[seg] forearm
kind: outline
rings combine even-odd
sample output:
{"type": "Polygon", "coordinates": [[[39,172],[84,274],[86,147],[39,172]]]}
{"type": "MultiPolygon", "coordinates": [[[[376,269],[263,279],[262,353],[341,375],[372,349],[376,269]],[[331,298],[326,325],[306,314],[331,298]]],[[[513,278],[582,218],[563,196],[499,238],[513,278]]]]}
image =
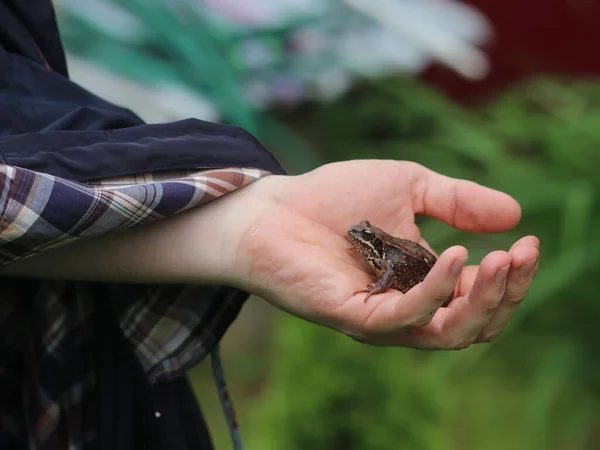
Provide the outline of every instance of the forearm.
{"type": "Polygon", "coordinates": [[[239,275],[236,271],[236,248],[244,227],[245,210],[250,206],[244,198],[246,187],[203,205],[164,219],[121,232],[84,240],[46,251],[31,257],[16,261],[1,268],[0,273],[4,275],[36,278],[110,282],[220,284],[237,284],[239,275]]]}

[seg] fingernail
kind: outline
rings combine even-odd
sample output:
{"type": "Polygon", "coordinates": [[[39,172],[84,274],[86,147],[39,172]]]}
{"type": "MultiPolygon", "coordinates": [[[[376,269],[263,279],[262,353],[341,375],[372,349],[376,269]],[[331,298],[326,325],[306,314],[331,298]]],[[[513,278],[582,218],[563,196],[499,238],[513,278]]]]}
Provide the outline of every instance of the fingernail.
{"type": "Polygon", "coordinates": [[[534,259],[522,265],[518,270],[518,274],[520,278],[524,280],[530,277],[534,270],[537,262],[537,258],[534,259]]]}
{"type": "Polygon", "coordinates": [[[461,272],[465,265],[468,259],[468,257],[462,257],[458,259],[457,259],[454,263],[451,270],[453,278],[457,278],[461,273],[461,272]]]}
{"type": "Polygon", "coordinates": [[[505,266],[498,270],[495,276],[495,281],[498,286],[503,286],[507,278],[508,272],[510,268],[510,264],[505,266]]]}

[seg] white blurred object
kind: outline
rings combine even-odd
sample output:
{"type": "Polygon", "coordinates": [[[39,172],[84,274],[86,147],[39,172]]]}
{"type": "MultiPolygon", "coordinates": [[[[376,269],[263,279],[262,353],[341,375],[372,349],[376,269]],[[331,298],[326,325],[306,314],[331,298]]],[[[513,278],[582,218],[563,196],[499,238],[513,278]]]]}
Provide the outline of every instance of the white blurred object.
{"type": "MultiPolygon", "coordinates": [[[[117,102],[125,98],[142,105],[134,109],[144,112],[154,120],[175,114],[210,117],[217,113],[207,98],[219,105],[240,97],[240,105],[251,105],[252,109],[266,109],[276,103],[295,104],[311,99],[330,100],[342,95],[361,77],[373,78],[398,74],[417,75],[434,62],[442,64],[469,80],[482,80],[489,72],[489,60],[480,47],[490,39],[493,30],[490,22],[473,7],[456,0],[168,0],[170,16],[153,21],[151,7],[146,15],[135,16],[123,0],[54,0],[62,9],[78,19],[127,45],[136,46],[142,53],[155,48],[156,23],[176,28],[181,15],[190,22],[199,17],[198,26],[208,28],[194,41],[179,40],[172,33],[159,32],[171,36],[160,51],[185,47],[185,53],[199,59],[209,68],[213,63],[232,74],[231,80],[219,80],[219,90],[215,90],[214,83],[204,81],[210,74],[198,73],[198,83],[186,90],[178,84],[149,90],[138,84],[130,91],[125,87],[116,94],[110,87],[102,95],[117,102]]],[[[108,53],[88,51],[81,44],[87,37],[83,34],[75,49],[83,58],[92,53],[100,65],[108,67],[127,65],[126,61],[113,61],[108,53]]],[[[80,77],[80,83],[98,89],[105,89],[99,73],[80,77]]],[[[120,86],[126,79],[119,79],[114,86],[120,86]]],[[[116,75],[104,71],[112,81],[116,75]]],[[[159,59],[153,53],[147,57],[159,59]]],[[[168,79],[157,82],[171,83],[168,79]]],[[[141,8],[143,0],[137,0],[141,8]]],[[[94,49],[93,41],[88,48],[94,49]]]]}
{"type": "Polygon", "coordinates": [[[240,0],[200,0],[203,4],[238,23],[253,28],[267,28],[300,17],[320,17],[324,24],[333,19],[327,16],[340,11],[331,11],[335,4],[345,4],[351,9],[373,20],[378,27],[350,25],[339,38],[328,43],[339,50],[341,56],[351,69],[370,75],[397,70],[418,74],[431,60],[445,65],[466,78],[477,80],[485,77],[489,71],[489,62],[485,54],[477,47],[490,39],[492,27],[488,20],[473,7],[455,0],[342,0],[240,0]]]}
{"type": "Polygon", "coordinates": [[[491,33],[491,27],[486,18],[471,7],[453,0],[344,0],[348,5],[378,21],[386,27],[404,38],[428,57],[449,67],[468,79],[481,79],[489,73],[488,57],[476,47],[488,39],[491,33]]]}
{"type": "Polygon", "coordinates": [[[243,25],[260,28],[274,26],[280,23],[289,21],[301,16],[316,16],[325,15],[328,1],[319,0],[199,0],[205,5],[227,16],[231,19],[243,25]]]}
{"type": "Polygon", "coordinates": [[[359,34],[348,32],[333,44],[337,55],[344,66],[352,72],[359,73],[369,77],[379,76],[399,72],[418,73],[422,71],[430,60],[417,44],[408,40],[389,29],[373,26],[359,34]]]}
{"type": "Polygon", "coordinates": [[[182,86],[170,84],[165,84],[157,86],[146,86],[103,69],[68,53],[67,57],[69,68],[70,78],[81,86],[98,96],[112,103],[131,109],[147,123],[162,123],[175,121],[193,117],[208,121],[216,121],[220,120],[220,114],[213,103],[182,86]]]}

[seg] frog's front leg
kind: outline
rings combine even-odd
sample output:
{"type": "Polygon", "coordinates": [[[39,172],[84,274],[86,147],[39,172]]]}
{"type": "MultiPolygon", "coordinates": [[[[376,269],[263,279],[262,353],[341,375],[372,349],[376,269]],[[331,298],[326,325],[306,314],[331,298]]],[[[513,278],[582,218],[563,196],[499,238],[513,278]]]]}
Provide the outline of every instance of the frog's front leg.
{"type": "Polygon", "coordinates": [[[375,284],[371,284],[366,287],[353,293],[356,294],[362,292],[368,292],[364,300],[365,303],[371,295],[378,294],[387,291],[392,285],[394,281],[395,273],[391,264],[387,260],[381,259],[374,260],[375,265],[379,266],[382,270],[386,270],[377,281],[375,284]]]}

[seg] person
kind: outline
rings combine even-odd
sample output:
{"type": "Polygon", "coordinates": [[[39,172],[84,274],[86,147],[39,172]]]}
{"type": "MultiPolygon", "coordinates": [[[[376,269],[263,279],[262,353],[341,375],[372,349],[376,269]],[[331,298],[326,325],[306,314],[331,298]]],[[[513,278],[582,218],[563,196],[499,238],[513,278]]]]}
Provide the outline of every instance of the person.
{"type": "Polygon", "coordinates": [[[492,251],[477,265],[466,266],[469,251],[460,245],[444,250],[426,279],[405,294],[391,289],[364,302],[365,293],[353,294],[373,279],[360,261],[347,253],[346,228],[366,218],[390,233],[428,245],[420,235],[414,216],[425,215],[470,232],[503,232],[514,228],[520,220],[520,205],[508,195],[465,180],[451,179],[410,161],[356,160],[328,164],[301,175],[289,176],[258,141],[239,128],[192,119],[166,124],[144,124],[134,113],[100,99],[70,81],[52,7],[48,0],[0,0],[0,220],[2,293],[0,303],[0,449],[115,449],[212,448],[209,432],[184,372],[212,353],[216,379],[227,411],[235,447],[242,447],[218,357],[218,343],[251,292],[285,311],[320,326],[332,328],[366,344],[443,350],[460,349],[497,338],[527,294],[539,264],[539,240],[526,235],[507,250],[492,251]],[[449,307],[441,307],[450,294],[455,293],[449,307]]]}

